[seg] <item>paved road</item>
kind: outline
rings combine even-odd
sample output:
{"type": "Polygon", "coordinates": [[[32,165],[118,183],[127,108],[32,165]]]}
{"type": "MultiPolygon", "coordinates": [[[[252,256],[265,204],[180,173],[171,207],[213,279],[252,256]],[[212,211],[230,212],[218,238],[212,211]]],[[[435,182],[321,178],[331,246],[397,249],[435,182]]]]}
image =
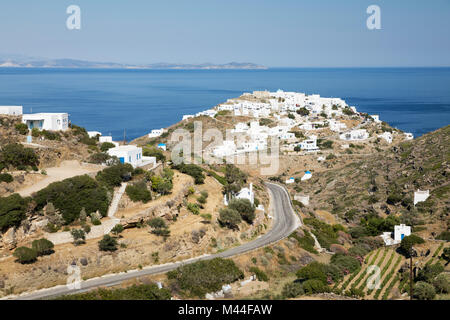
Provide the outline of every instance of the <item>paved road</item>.
{"type": "Polygon", "coordinates": [[[278,185],[270,183],[266,183],[267,187],[270,192],[271,200],[271,208],[274,221],[272,227],[267,233],[252,241],[217,254],[202,256],[180,262],[148,267],[141,270],[131,271],[126,273],[114,274],[82,281],[79,288],[70,288],[66,285],[62,285],[25,294],[8,298],[11,299],[28,300],[53,298],[62,295],[84,292],[100,286],[111,286],[119,284],[123,281],[143,276],[164,273],[186,264],[201,260],[206,260],[218,257],[224,258],[228,258],[254,250],[276,242],[286,237],[294,230],[301,225],[300,219],[294,212],[287,191],[282,187],[278,185]]]}

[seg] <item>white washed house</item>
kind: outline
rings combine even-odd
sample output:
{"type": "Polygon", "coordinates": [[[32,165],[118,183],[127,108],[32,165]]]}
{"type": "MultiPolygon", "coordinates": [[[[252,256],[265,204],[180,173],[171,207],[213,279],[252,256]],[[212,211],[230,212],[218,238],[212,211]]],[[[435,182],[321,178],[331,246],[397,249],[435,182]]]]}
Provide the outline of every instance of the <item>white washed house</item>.
{"type": "Polygon", "coordinates": [[[394,242],[396,243],[400,243],[403,238],[411,235],[411,227],[404,224],[402,224],[394,226],[394,242]]]}
{"type": "Polygon", "coordinates": [[[111,143],[115,145],[117,148],[119,145],[119,143],[114,141],[113,140],[112,136],[100,136],[99,139],[99,143],[101,144],[106,142],[111,143]]]}
{"type": "Polygon", "coordinates": [[[360,141],[368,139],[369,135],[366,129],[357,129],[359,130],[354,130],[341,134],[340,137],[341,140],[350,141],[360,141]]]}
{"type": "Polygon", "coordinates": [[[414,192],[414,207],[417,203],[422,202],[423,202],[427,200],[430,194],[429,195],[429,190],[423,191],[422,191],[419,189],[418,191],[414,192]]]}
{"type": "Polygon", "coordinates": [[[141,166],[143,162],[142,157],[142,148],[134,145],[123,145],[125,146],[120,146],[109,149],[107,152],[110,156],[115,156],[119,159],[120,163],[128,163],[135,167],[141,166]]]}
{"type": "Polygon", "coordinates": [[[102,136],[102,133],[97,131],[88,131],[87,133],[89,137],[89,138],[93,138],[97,136],[98,134],[98,136],[102,136]]]}
{"type": "Polygon", "coordinates": [[[21,106],[0,106],[0,114],[9,115],[22,115],[23,111],[23,107],[21,106]]]}
{"type": "Polygon", "coordinates": [[[319,149],[317,145],[317,136],[313,135],[309,137],[309,139],[302,141],[299,145],[301,149],[302,150],[310,152],[316,151],[320,150],[319,149]]]}
{"type": "Polygon", "coordinates": [[[164,129],[162,128],[160,129],[155,129],[151,131],[148,135],[149,138],[153,138],[161,136],[164,132],[164,129]]]}
{"type": "Polygon", "coordinates": [[[68,113],[38,113],[34,114],[24,114],[22,117],[22,122],[26,124],[30,130],[34,128],[38,128],[39,130],[60,131],[64,131],[68,129],[68,123],[69,125],[68,117],[68,113]]]}
{"type": "Polygon", "coordinates": [[[378,135],[379,138],[383,138],[388,144],[391,144],[393,140],[393,138],[392,133],[388,132],[384,132],[383,134],[378,135]]]}

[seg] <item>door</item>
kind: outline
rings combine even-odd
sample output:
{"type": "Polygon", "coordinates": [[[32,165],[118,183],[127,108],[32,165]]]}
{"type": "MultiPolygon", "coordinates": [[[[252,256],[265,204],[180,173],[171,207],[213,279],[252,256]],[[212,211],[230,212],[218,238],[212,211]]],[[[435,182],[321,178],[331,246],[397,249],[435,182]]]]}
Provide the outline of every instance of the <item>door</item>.
{"type": "Polygon", "coordinates": [[[119,159],[120,163],[122,163],[123,165],[124,161],[124,157],[120,157],[119,159]]]}

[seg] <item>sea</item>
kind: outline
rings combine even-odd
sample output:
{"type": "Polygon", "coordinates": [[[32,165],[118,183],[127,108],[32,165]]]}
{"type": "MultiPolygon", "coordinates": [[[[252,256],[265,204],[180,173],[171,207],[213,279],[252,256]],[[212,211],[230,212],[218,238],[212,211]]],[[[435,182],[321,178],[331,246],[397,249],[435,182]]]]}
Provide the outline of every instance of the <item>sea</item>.
{"type": "Polygon", "coordinates": [[[255,90],[278,90],[302,92],[309,94],[319,94],[324,97],[338,97],[343,99],[351,106],[356,106],[358,111],[381,115],[380,119],[404,131],[413,133],[416,137],[450,124],[450,68],[271,68],[267,70],[148,70],[126,69],[66,69],[0,68],[0,105],[22,105],[25,113],[52,112],[68,112],[71,122],[92,131],[100,131],[104,135],[112,135],[115,140],[131,140],[149,133],[153,129],[164,128],[180,121],[184,114],[191,114],[208,109],[227,100],[255,90]]]}

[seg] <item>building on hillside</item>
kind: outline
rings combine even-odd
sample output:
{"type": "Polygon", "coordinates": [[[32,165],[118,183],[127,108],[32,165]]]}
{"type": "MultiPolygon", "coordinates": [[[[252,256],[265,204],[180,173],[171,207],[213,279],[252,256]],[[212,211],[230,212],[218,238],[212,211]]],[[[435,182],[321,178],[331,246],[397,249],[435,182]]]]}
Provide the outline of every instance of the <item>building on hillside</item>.
{"type": "Polygon", "coordinates": [[[319,151],[319,149],[317,145],[317,136],[313,135],[309,137],[309,139],[302,141],[299,145],[301,149],[308,152],[319,151]]]}
{"type": "Polygon", "coordinates": [[[137,167],[141,166],[143,162],[142,155],[142,148],[134,145],[123,145],[125,146],[120,146],[109,149],[107,152],[110,156],[115,156],[119,159],[120,163],[128,163],[132,165],[133,167],[137,167]]]}
{"type": "MultiPolygon", "coordinates": [[[[254,198],[253,185],[254,184],[250,183],[248,188],[246,187],[242,188],[237,194],[232,197],[232,198],[241,199],[245,199],[249,200],[252,205],[254,204],[254,198]]],[[[229,202],[227,198],[227,195],[224,195],[224,204],[227,205],[228,205],[229,202]]]]}
{"type": "Polygon", "coordinates": [[[302,176],[301,181],[303,181],[308,180],[312,178],[312,173],[309,171],[305,171],[305,173],[303,177],[302,176]]]}
{"type": "Polygon", "coordinates": [[[346,132],[340,135],[340,139],[342,140],[349,141],[360,141],[365,140],[369,138],[369,134],[366,129],[359,129],[357,130],[352,130],[348,132],[346,132]]]}
{"type": "Polygon", "coordinates": [[[102,136],[102,133],[97,131],[88,131],[87,133],[90,139],[91,138],[95,138],[96,136],[100,136],[98,137],[102,136]]]}
{"type": "Polygon", "coordinates": [[[155,138],[160,136],[164,133],[164,129],[162,128],[160,129],[153,129],[148,135],[149,138],[155,138]]]}
{"type": "Polygon", "coordinates": [[[293,177],[291,177],[284,182],[287,184],[291,184],[295,183],[295,178],[293,177]]]}
{"type": "Polygon", "coordinates": [[[12,115],[16,116],[24,114],[23,113],[23,107],[21,106],[0,106],[0,114],[7,115],[12,115]]]}
{"type": "Polygon", "coordinates": [[[194,118],[194,115],[183,115],[182,120],[183,121],[189,119],[194,118]]]}
{"type": "Polygon", "coordinates": [[[427,200],[430,194],[429,191],[430,190],[422,191],[419,189],[418,191],[414,192],[414,207],[417,203],[422,202],[423,202],[427,200]]]}
{"type": "Polygon", "coordinates": [[[108,142],[106,143],[111,143],[115,145],[115,147],[118,147],[119,145],[119,143],[114,141],[113,140],[112,136],[100,136],[99,138],[99,142],[100,144],[104,143],[108,142]]]}
{"type": "Polygon", "coordinates": [[[36,128],[40,130],[57,131],[64,131],[68,129],[69,121],[67,113],[37,113],[35,114],[24,114],[22,117],[22,123],[26,124],[30,130],[36,128]]]}
{"type": "Polygon", "coordinates": [[[407,140],[412,140],[414,139],[414,135],[411,133],[404,133],[406,141],[407,140]]]}
{"type": "Polygon", "coordinates": [[[400,243],[403,239],[403,238],[411,235],[411,227],[404,224],[402,224],[394,226],[394,240],[396,243],[400,243]]]}
{"type": "Polygon", "coordinates": [[[393,140],[393,138],[392,133],[386,131],[382,134],[378,135],[379,138],[383,138],[388,144],[391,144],[393,140]]]}
{"type": "Polygon", "coordinates": [[[379,115],[370,115],[370,116],[374,121],[375,123],[379,123],[383,122],[379,119],[379,115]]]}

